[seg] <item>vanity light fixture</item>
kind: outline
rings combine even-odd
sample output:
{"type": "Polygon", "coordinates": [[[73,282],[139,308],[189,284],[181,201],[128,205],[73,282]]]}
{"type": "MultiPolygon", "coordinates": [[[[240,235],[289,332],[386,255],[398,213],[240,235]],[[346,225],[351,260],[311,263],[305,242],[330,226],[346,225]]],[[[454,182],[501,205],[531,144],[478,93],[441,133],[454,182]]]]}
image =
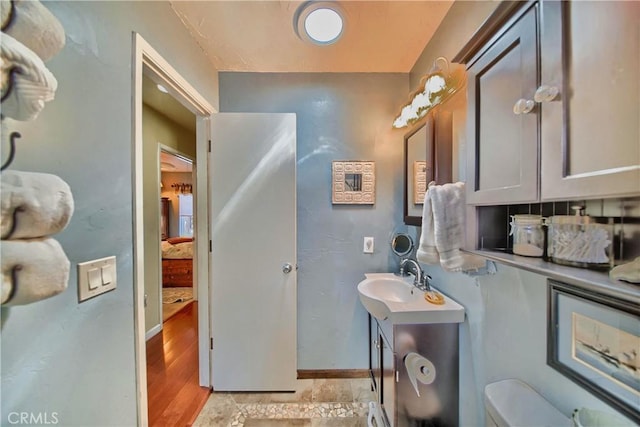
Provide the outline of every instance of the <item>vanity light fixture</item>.
{"type": "Polygon", "coordinates": [[[335,43],[342,35],[344,31],[344,13],[336,2],[330,1],[309,1],[304,3],[299,7],[294,15],[294,29],[297,35],[303,40],[319,45],[329,45],[335,43]]]}
{"type": "Polygon", "coordinates": [[[447,101],[450,97],[463,88],[466,81],[466,75],[463,67],[457,68],[454,72],[450,72],[449,62],[443,57],[438,57],[434,62],[433,66],[430,72],[421,79],[421,83],[418,90],[410,95],[410,102],[402,108],[400,113],[393,123],[393,128],[402,128],[414,123],[422,118],[430,111],[437,106],[447,101]]]}

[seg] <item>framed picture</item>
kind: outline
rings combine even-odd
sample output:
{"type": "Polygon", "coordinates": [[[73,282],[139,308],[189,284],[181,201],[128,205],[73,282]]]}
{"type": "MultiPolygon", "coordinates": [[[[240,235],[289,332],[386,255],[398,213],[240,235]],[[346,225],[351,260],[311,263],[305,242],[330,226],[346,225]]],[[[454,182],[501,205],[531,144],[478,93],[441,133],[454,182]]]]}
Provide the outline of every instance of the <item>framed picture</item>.
{"type": "Polygon", "coordinates": [[[375,162],[371,161],[332,161],[332,204],[375,204],[375,162]]]}
{"type": "Polygon", "coordinates": [[[547,364],[586,389],[599,398],[617,409],[636,423],[640,423],[640,307],[636,304],[548,279],[548,310],[547,364]]]}
{"type": "Polygon", "coordinates": [[[427,161],[414,161],[413,170],[413,190],[414,188],[413,201],[414,205],[420,205],[424,204],[424,200],[427,187],[427,161]]]}

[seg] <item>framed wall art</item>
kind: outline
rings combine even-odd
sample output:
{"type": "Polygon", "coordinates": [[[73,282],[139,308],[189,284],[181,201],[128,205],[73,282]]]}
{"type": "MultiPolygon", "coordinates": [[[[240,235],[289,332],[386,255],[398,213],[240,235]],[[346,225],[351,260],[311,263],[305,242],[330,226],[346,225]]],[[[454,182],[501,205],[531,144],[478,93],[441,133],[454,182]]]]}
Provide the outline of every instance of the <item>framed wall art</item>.
{"type": "Polygon", "coordinates": [[[375,204],[375,162],[371,161],[332,161],[332,204],[366,204],[371,205],[375,204]]]}
{"type": "Polygon", "coordinates": [[[637,423],[640,423],[640,353],[640,308],[637,304],[548,279],[548,309],[547,364],[575,382],[637,423]]]}

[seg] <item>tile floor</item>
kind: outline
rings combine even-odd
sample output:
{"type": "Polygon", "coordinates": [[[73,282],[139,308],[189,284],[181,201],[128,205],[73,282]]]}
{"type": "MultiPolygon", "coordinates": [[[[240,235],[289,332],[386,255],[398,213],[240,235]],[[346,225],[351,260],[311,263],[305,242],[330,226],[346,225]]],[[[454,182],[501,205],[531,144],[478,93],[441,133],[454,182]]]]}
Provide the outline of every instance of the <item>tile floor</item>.
{"type": "Polygon", "coordinates": [[[213,392],[193,425],[197,426],[234,427],[279,427],[292,426],[315,427],[366,427],[367,421],[368,402],[376,399],[370,388],[370,381],[367,377],[360,379],[330,379],[298,380],[297,390],[292,393],[231,393],[213,392]]]}

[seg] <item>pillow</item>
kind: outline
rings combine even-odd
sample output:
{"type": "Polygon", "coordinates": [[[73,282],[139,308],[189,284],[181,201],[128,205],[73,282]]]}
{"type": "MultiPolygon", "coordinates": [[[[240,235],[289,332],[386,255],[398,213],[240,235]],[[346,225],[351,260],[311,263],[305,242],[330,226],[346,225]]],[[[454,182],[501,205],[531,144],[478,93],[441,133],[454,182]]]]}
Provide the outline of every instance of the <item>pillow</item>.
{"type": "Polygon", "coordinates": [[[194,238],[190,237],[172,237],[167,239],[167,241],[171,244],[176,244],[188,242],[192,242],[194,238]]]}

